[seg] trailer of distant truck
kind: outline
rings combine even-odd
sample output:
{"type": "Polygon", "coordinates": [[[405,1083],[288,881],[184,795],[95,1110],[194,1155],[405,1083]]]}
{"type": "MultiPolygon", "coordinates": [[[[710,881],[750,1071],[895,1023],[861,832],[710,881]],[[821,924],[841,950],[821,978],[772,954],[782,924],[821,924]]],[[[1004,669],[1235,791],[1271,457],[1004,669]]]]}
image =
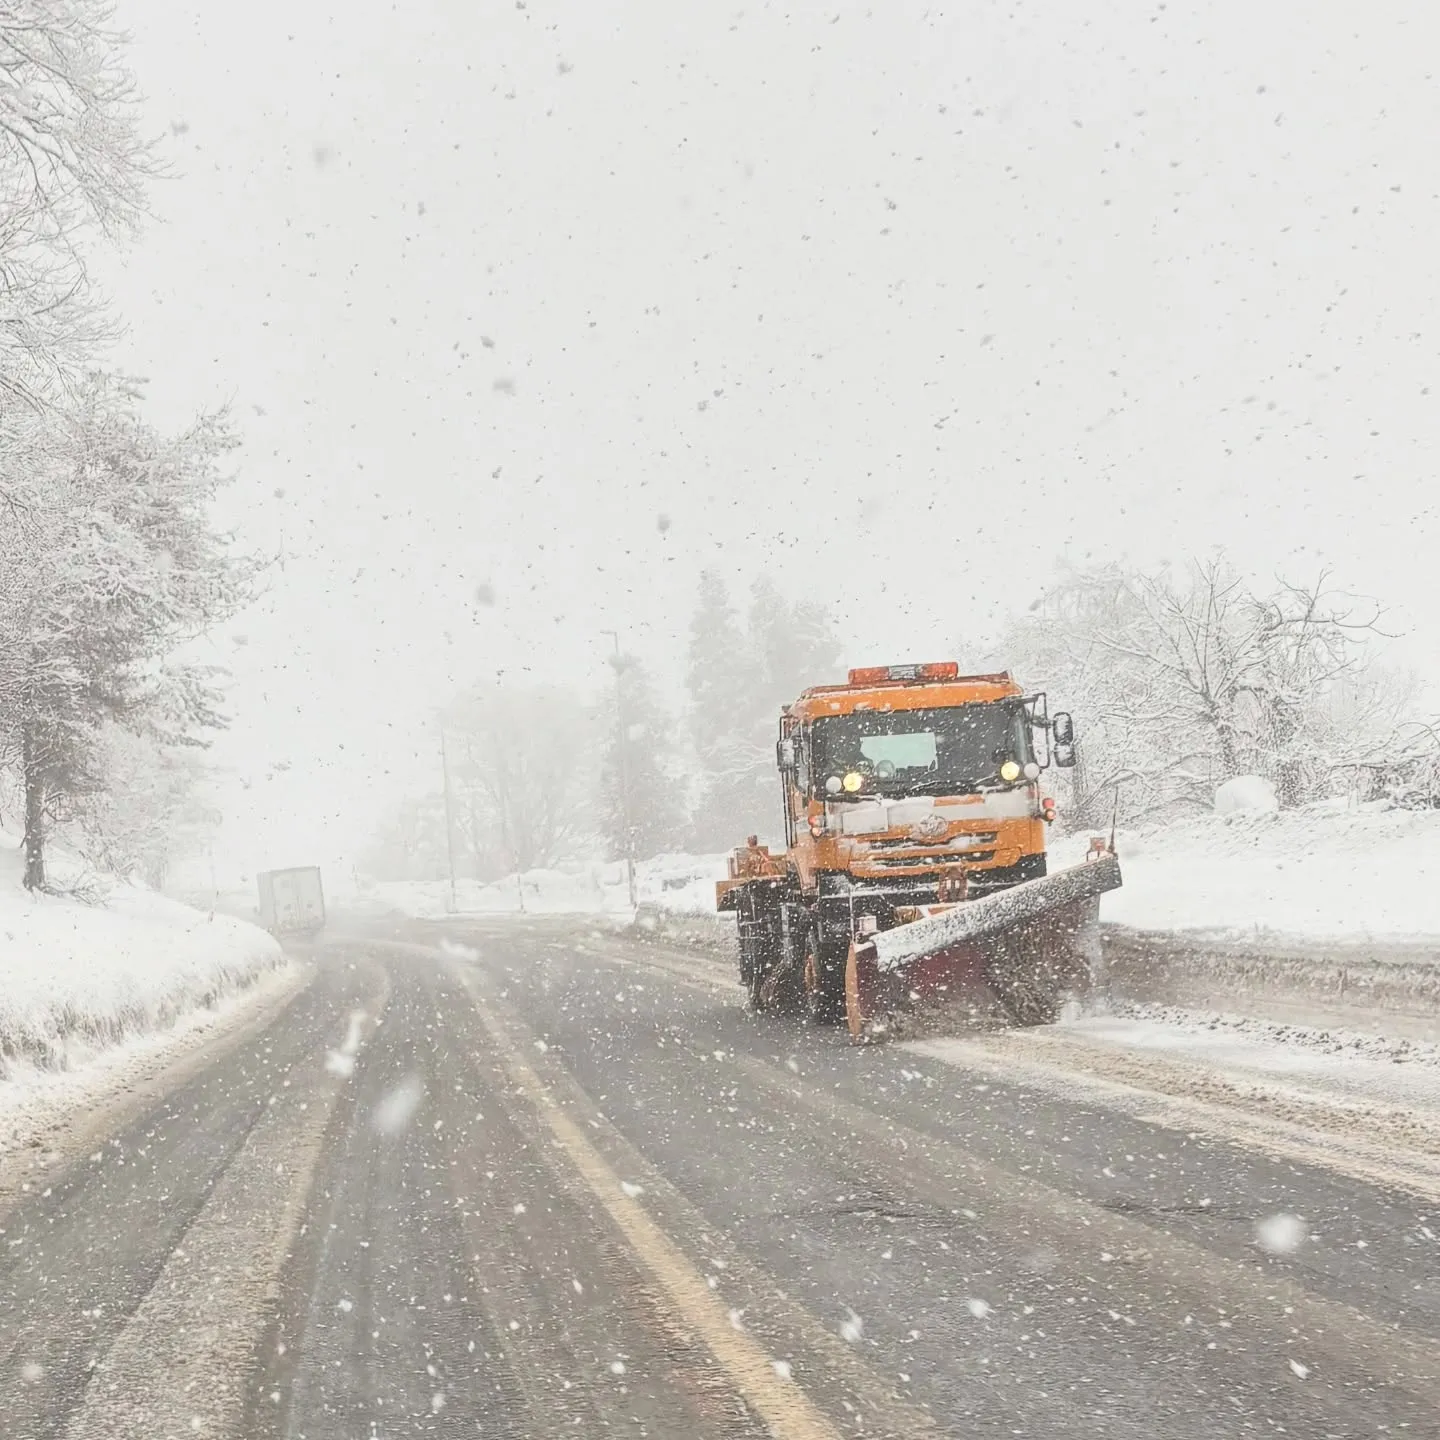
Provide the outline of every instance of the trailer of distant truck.
{"type": "Polygon", "coordinates": [[[325,902],[319,867],[296,867],[263,872],[258,875],[259,909],[262,926],[275,935],[313,935],[319,933],[325,922],[325,902]]]}

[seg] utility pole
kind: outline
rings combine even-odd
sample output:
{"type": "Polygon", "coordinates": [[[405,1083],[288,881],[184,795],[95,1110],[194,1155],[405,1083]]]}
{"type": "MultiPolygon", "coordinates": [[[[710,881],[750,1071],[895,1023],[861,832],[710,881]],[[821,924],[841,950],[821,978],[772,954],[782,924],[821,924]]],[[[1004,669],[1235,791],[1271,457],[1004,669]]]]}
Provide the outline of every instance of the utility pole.
{"type": "Polygon", "coordinates": [[[623,662],[618,631],[602,630],[602,634],[610,636],[614,643],[612,665],[615,673],[618,762],[624,837],[623,852],[626,864],[629,905],[633,910],[637,904],[637,896],[634,855],[634,829],[631,807],[628,749],[628,731],[626,723],[623,688],[621,676],[623,662]]]}
{"type": "Polygon", "coordinates": [[[454,831],[450,781],[445,729],[442,721],[440,729],[440,749],[441,753],[449,882],[449,913],[458,913],[458,903],[456,889],[456,875],[454,845],[454,831]]]}

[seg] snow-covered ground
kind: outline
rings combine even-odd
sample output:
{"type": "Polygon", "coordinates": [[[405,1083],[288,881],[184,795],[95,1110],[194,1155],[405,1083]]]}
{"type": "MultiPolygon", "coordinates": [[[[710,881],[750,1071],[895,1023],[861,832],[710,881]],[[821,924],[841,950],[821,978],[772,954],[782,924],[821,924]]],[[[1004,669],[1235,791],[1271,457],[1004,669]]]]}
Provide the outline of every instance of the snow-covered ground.
{"type": "MultiPolygon", "coordinates": [[[[1143,929],[1188,930],[1326,939],[1385,939],[1440,938],[1440,811],[1411,811],[1329,803],[1281,813],[1256,810],[1201,816],[1152,831],[1120,834],[1118,841],[1125,886],[1102,900],[1102,916],[1109,921],[1143,929]]],[[[1051,864],[1066,863],[1083,855],[1085,838],[1074,837],[1055,845],[1051,864]]]]}
{"type": "MultiPolygon", "coordinates": [[[[489,884],[463,879],[456,884],[456,910],[462,914],[529,914],[540,915],[587,914],[631,915],[624,864],[608,862],[530,871],[489,884]]],[[[637,902],[684,914],[714,913],[714,882],[725,875],[725,855],[698,856],[676,855],[653,858],[636,864],[637,902]]],[[[396,911],[420,918],[439,918],[451,912],[449,882],[380,882],[371,887],[364,898],[389,904],[396,911]]]]}
{"type": "Polygon", "coordinates": [[[1163,1055],[1298,1088],[1336,1092],[1354,1099],[1417,1105],[1440,1111],[1440,1046],[1369,1033],[1283,1024],[1262,1019],[1202,1013],[1173,1007],[1138,1005],[1122,1007],[1119,1014],[1068,1017],[1059,1028],[1069,1036],[1099,1046],[1163,1055]]]}
{"type": "MultiPolygon", "coordinates": [[[[1283,813],[1257,808],[1200,816],[1159,829],[1121,833],[1118,840],[1125,887],[1103,898],[1104,919],[1136,928],[1325,939],[1440,939],[1440,814],[1336,803],[1283,813]]],[[[457,890],[461,913],[517,913],[521,907],[533,914],[595,913],[626,914],[629,908],[622,865],[594,864],[532,872],[489,885],[463,880],[457,890]]],[[[642,862],[636,869],[639,902],[679,913],[713,914],[713,882],[724,875],[725,857],[673,855],[642,862]]],[[[449,912],[448,886],[440,882],[378,884],[371,896],[406,914],[438,918],[449,912]]],[[[1084,855],[1086,836],[1057,839],[1052,848],[1052,866],[1076,862],[1084,855]]]]}
{"type": "MultiPolygon", "coordinates": [[[[39,1074],[81,1067],[113,1047],[165,1030],[193,1012],[211,1009],[285,963],[278,943],[262,929],[226,915],[205,913],[125,883],[93,881],[106,894],[96,903],[26,892],[21,885],[21,854],[14,838],[0,834],[0,1110],[14,1102],[19,1091],[39,1074]]],[[[64,887],[79,878],[81,867],[58,852],[47,857],[50,877],[64,887]]]]}

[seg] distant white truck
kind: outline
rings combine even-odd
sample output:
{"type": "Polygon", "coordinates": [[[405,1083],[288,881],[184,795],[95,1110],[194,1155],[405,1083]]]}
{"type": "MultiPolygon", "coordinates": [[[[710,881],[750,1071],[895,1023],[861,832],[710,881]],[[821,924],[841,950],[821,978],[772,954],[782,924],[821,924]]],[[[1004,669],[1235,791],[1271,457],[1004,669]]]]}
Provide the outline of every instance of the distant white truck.
{"type": "Polygon", "coordinates": [[[264,872],[257,875],[261,924],[273,934],[316,934],[323,928],[325,920],[325,904],[319,867],[298,867],[264,872]]]}

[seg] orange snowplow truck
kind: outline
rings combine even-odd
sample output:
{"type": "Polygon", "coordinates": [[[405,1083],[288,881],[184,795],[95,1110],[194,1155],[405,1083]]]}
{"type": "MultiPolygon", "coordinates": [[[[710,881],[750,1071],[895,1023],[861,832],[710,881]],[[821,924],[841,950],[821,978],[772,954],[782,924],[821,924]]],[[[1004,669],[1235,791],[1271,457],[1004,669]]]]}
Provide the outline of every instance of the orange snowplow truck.
{"type": "Polygon", "coordinates": [[[1074,728],[1067,713],[1049,717],[1044,694],[1027,695],[1008,673],[960,675],[954,662],[852,669],[845,684],[812,687],[782,711],[777,749],[787,849],[777,853],[752,838],[729,859],[728,878],[717,885],[717,907],[737,916],[740,973],[754,1009],[805,1010],[816,1021],[847,1019],[857,1039],[884,1033],[892,1014],[922,1001],[962,1001],[980,989],[1022,1024],[1051,1019],[1089,959],[1098,930],[1098,894],[1119,884],[1119,869],[1104,841],[1092,841],[1088,864],[1047,876],[1045,832],[1056,811],[1041,782],[1048,767],[1074,765],[1074,728]]]}

